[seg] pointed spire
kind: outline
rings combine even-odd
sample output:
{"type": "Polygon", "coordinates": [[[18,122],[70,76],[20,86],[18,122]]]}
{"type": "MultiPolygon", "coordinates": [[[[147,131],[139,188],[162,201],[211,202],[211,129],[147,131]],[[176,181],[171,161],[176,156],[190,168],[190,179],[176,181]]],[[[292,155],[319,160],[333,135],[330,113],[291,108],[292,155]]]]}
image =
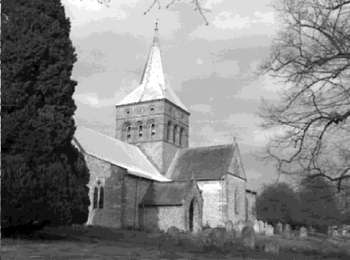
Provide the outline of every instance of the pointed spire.
{"type": "Polygon", "coordinates": [[[188,112],[187,109],[174,92],[168,85],[165,80],[165,76],[163,71],[162,60],[159,41],[159,20],[157,19],[155,23],[153,42],[145,65],[141,78],[139,87],[132,92],[116,105],[121,105],[145,101],[161,99],[166,99],[170,101],[179,107],[188,112]]]}

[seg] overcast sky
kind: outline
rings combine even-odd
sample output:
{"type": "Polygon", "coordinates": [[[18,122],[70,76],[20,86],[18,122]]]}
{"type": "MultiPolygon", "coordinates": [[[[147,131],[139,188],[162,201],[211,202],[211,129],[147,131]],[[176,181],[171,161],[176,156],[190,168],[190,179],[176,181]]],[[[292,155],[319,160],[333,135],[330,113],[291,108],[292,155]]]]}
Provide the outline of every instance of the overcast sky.
{"type": "Polygon", "coordinates": [[[187,4],[178,4],[169,10],[152,9],[148,15],[142,14],[154,0],[111,0],[109,7],[100,4],[95,0],[63,0],[67,15],[71,18],[72,27],[71,36],[78,55],[78,60],[74,67],[73,78],[78,81],[75,96],[77,106],[76,119],[78,125],[83,125],[113,136],[114,130],[115,104],[137,86],[152,40],[155,19],[159,18],[160,39],[164,68],[168,82],[191,112],[190,127],[190,146],[197,146],[231,143],[235,135],[240,147],[247,174],[254,188],[275,179],[273,167],[261,162],[254,157],[264,146],[273,132],[264,130],[259,127],[260,120],[257,115],[262,98],[273,101],[278,98],[279,87],[267,76],[258,76],[256,71],[260,63],[268,57],[270,44],[277,29],[277,24],[270,0],[246,0],[242,1],[224,0],[203,0],[204,6],[212,11],[207,15],[210,25],[206,26],[202,18],[187,4]]]}

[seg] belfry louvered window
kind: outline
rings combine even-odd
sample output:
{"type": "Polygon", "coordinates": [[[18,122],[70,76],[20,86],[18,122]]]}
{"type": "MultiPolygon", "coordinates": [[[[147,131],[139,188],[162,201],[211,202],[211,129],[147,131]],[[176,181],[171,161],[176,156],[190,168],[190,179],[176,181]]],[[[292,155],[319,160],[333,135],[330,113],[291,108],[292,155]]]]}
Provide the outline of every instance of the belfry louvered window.
{"type": "Polygon", "coordinates": [[[151,130],[151,136],[154,136],[156,133],[155,124],[153,123],[151,123],[151,128],[150,126],[151,130]]]}
{"type": "Polygon", "coordinates": [[[138,125],[138,134],[140,138],[143,136],[143,127],[141,122],[139,122],[138,125]]]}
{"type": "Polygon", "coordinates": [[[177,141],[177,137],[178,127],[177,125],[174,125],[173,132],[173,142],[175,145],[177,141]]]}
{"type": "Polygon", "coordinates": [[[171,129],[172,131],[171,126],[172,126],[171,121],[168,121],[167,130],[167,138],[165,138],[169,141],[171,141],[171,129]]]}

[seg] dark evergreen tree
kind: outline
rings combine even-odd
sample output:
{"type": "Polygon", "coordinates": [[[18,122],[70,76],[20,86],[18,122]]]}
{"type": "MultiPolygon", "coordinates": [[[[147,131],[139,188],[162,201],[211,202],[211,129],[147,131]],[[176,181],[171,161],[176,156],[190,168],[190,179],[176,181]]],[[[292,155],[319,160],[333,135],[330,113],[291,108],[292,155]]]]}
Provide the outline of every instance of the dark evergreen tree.
{"type": "Polygon", "coordinates": [[[71,78],[73,64],[76,60],[75,52],[69,37],[70,29],[70,22],[65,16],[64,8],[59,0],[2,0],[2,53],[1,57],[2,67],[2,84],[1,103],[2,121],[1,138],[2,162],[1,199],[2,209],[1,214],[2,228],[16,227],[33,225],[37,223],[49,223],[53,225],[76,223],[86,222],[89,202],[87,186],[89,175],[83,156],[79,152],[71,143],[75,129],[73,117],[76,107],[72,98],[76,83],[71,78]]]}
{"type": "Polygon", "coordinates": [[[301,185],[301,189],[299,193],[301,204],[300,209],[301,213],[301,217],[302,223],[309,226],[313,226],[322,231],[326,231],[328,226],[337,224],[341,223],[342,217],[336,201],[336,195],[337,191],[331,184],[331,183],[322,178],[310,178],[312,177],[303,179],[301,185]]]}
{"type": "Polygon", "coordinates": [[[271,185],[267,186],[258,197],[256,204],[257,215],[258,219],[265,221],[272,224],[275,224],[279,222],[283,223],[287,223],[293,225],[297,225],[299,222],[299,202],[297,194],[287,184],[283,183],[278,183],[271,185]]]}

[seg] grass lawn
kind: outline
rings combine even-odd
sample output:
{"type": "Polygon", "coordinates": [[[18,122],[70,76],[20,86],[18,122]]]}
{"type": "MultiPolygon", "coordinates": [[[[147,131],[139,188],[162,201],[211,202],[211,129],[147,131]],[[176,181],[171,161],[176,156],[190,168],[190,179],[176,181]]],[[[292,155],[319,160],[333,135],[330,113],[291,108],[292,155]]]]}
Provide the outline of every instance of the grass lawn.
{"type": "Polygon", "coordinates": [[[254,251],[244,250],[241,248],[227,248],[223,251],[211,249],[198,250],[194,248],[182,241],[174,241],[163,234],[152,234],[143,232],[119,230],[110,229],[98,227],[78,227],[74,228],[66,227],[60,228],[48,228],[38,233],[30,238],[12,239],[2,239],[1,256],[2,260],[8,259],[19,260],[35,259],[56,260],[71,260],[116,259],[137,260],[156,259],[173,260],[177,259],[190,260],[229,259],[233,260],[244,259],[280,259],[284,260],[293,259],[350,259],[350,241],[329,241],[328,239],[315,237],[304,240],[294,240],[277,237],[270,238],[258,237],[258,242],[267,239],[273,239],[279,242],[282,249],[279,255],[270,255],[258,250],[254,251]]]}

